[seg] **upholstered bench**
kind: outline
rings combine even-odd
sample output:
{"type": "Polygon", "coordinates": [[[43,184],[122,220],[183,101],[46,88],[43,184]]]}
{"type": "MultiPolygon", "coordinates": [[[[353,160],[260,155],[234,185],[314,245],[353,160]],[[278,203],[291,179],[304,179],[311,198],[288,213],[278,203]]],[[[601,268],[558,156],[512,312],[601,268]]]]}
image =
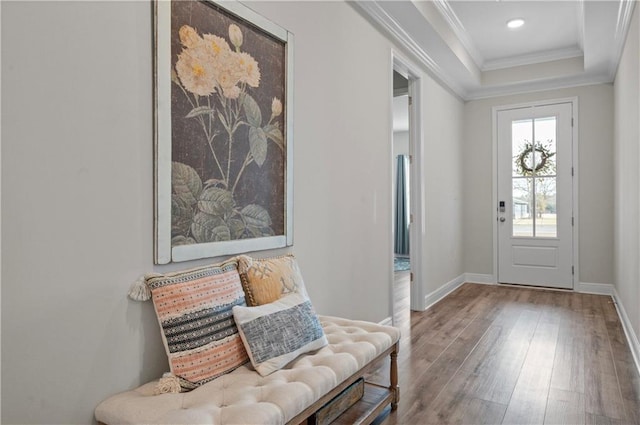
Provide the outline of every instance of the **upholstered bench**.
{"type": "Polygon", "coordinates": [[[146,274],[132,286],[128,296],[137,301],[152,300],[168,360],[170,371],[159,380],[111,397],[99,404],[95,411],[96,420],[105,424],[271,424],[328,423],[348,407],[346,423],[370,423],[389,403],[395,408],[399,395],[396,359],[400,334],[396,328],[365,322],[318,316],[310,301],[298,266],[292,254],[262,260],[242,255],[223,262],[175,272],[146,274]],[[389,384],[383,387],[363,384],[362,378],[387,356],[391,358],[389,384]]]}
{"type": "Polygon", "coordinates": [[[318,316],[329,344],[319,350],[301,355],[285,367],[263,377],[248,363],[189,392],[173,393],[154,395],[155,381],[133,390],[114,395],[96,407],[95,416],[100,423],[112,425],[125,424],[292,424],[306,423],[313,414],[352,384],[376,368],[386,357],[390,356],[390,370],[389,385],[384,387],[366,383],[364,397],[343,414],[347,423],[370,423],[390,404],[394,410],[399,398],[396,359],[400,332],[396,328],[372,323],[325,316],[318,316]]]}

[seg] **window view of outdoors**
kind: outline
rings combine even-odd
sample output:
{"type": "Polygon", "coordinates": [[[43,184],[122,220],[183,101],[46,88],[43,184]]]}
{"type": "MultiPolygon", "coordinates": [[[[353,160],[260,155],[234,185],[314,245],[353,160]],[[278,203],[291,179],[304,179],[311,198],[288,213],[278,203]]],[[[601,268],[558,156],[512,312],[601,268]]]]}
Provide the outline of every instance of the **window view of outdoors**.
{"type": "Polygon", "coordinates": [[[556,117],[541,118],[522,120],[512,122],[512,186],[513,236],[520,237],[557,237],[556,210],[556,117]]]}

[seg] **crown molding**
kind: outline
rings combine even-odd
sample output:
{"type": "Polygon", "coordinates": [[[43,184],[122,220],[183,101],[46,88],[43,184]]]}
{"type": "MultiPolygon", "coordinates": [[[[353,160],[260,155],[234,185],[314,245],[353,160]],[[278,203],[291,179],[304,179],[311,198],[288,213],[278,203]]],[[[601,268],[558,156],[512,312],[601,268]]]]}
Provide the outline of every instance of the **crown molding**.
{"type": "Polygon", "coordinates": [[[433,0],[434,5],[443,17],[453,31],[460,42],[472,58],[479,69],[482,69],[484,62],[484,58],[476,46],[468,32],[447,0],[433,0]]]}
{"type": "Polygon", "coordinates": [[[585,17],[584,0],[578,0],[577,5],[577,20],[579,36],[578,39],[579,44],[578,46],[580,50],[584,52],[585,34],[584,27],[585,17]]]}
{"type": "Polygon", "coordinates": [[[519,94],[563,89],[588,85],[605,84],[613,82],[607,74],[599,74],[597,75],[576,75],[525,82],[520,82],[507,85],[482,87],[470,90],[465,100],[468,101],[502,96],[515,95],[519,94]]]}
{"type": "Polygon", "coordinates": [[[618,65],[620,61],[631,22],[636,1],[634,0],[621,0],[619,4],[617,22],[615,31],[613,53],[610,57],[609,66],[609,75],[612,81],[614,79],[617,72],[618,65]]]}
{"type": "Polygon", "coordinates": [[[377,2],[368,0],[356,0],[349,3],[357,10],[363,13],[373,21],[376,25],[390,36],[392,41],[396,42],[414,56],[417,61],[425,67],[432,75],[439,82],[452,91],[460,98],[465,99],[467,94],[465,89],[457,82],[448,76],[447,74],[432,58],[404,29],[401,25],[380,6],[377,2]]]}
{"type": "MultiPolygon", "coordinates": [[[[578,74],[495,85],[483,85],[479,82],[468,85],[443,69],[424,48],[422,43],[411,35],[391,13],[386,11],[377,1],[367,0],[348,1],[350,5],[391,41],[408,54],[440,84],[454,95],[465,101],[534,92],[597,84],[611,83],[614,78],[630,24],[635,1],[631,0],[620,0],[614,50],[615,54],[609,58],[608,69],[593,70],[578,74]]],[[[561,49],[537,55],[527,55],[503,61],[489,61],[481,71],[506,68],[574,57],[583,56],[582,50],[577,47],[561,49]]],[[[446,0],[433,0],[447,21],[457,19],[446,0]]],[[[584,6],[580,12],[584,23],[584,6]]],[[[458,25],[458,31],[463,31],[465,27],[458,25]]],[[[470,50],[469,55],[475,60],[470,50]]]]}
{"type": "Polygon", "coordinates": [[[514,67],[534,64],[572,58],[576,57],[580,57],[584,55],[583,51],[578,47],[568,47],[570,48],[555,49],[555,50],[540,52],[494,60],[486,61],[481,69],[483,71],[488,71],[514,67]]]}
{"type": "Polygon", "coordinates": [[[502,59],[490,60],[486,60],[472,40],[472,38],[451,6],[449,0],[433,0],[433,3],[444,18],[463,46],[473,59],[478,67],[482,71],[487,71],[546,62],[583,56],[584,42],[584,0],[578,0],[578,22],[580,35],[578,46],[524,55],[502,59]]]}

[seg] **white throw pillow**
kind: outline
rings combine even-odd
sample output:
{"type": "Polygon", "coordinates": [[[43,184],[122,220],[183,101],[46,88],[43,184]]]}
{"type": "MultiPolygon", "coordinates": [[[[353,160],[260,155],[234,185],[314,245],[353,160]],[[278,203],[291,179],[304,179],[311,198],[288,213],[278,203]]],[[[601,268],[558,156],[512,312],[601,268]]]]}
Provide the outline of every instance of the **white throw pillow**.
{"type": "Polygon", "coordinates": [[[298,293],[293,293],[271,303],[253,307],[233,306],[233,314],[241,337],[252,364],[260,375],[265,376],[282,368],[301,354],[319,349],[328,344],[324,331],[309,299],[298,293]]]}

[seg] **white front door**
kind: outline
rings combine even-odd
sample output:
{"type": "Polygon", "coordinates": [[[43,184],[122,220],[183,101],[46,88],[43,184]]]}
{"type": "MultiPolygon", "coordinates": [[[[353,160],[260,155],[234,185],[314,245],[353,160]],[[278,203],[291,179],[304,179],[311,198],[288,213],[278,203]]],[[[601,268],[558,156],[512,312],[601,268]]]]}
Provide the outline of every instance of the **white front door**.
{"type": "Polygon", "coordinates": [[[498,249],[498,282],[573,289],[573,232],[572,103],[555,104],[497,111],[498,203],[497,207],[498,249]]]}

